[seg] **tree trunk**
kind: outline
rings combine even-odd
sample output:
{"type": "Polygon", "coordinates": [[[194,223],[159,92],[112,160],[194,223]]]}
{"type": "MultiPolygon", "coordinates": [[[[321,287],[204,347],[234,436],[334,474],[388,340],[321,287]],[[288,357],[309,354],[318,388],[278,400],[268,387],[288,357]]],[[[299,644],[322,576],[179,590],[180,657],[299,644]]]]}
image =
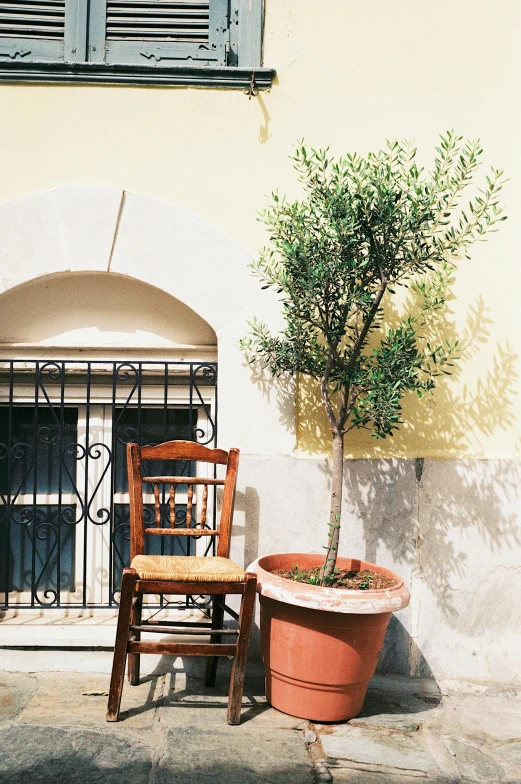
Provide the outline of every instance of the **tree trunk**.
{"type": "Polygon", "coordinates": [[[343,476],[344,446],[344,433],[333,431],[332,487],[331,494],[331,502],[327,551],[324,565],[321,571],[321,575],[322,585],[333,574],[336,564],[338,549],[340,529],[343,476]]]}

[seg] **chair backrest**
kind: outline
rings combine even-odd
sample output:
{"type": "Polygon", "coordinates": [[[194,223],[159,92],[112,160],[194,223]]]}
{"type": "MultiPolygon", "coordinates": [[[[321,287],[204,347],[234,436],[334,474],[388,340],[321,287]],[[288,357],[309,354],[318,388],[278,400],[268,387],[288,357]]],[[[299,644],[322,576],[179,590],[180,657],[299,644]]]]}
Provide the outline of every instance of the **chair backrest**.
{"type": "Polygon", "coordinates": [[[130,503],[130,558],[144,553],[145,534],[176,536],[212,536],[218,539],[217,556],[229,557],[231,530],[240,450],[233,448],[228,452],[220,449],[214,449],[189,441],[171,441],[153,446],[140,447],[137,443],[127,443],[127,461],[130,503]],[[227,466],[224,479],[187,476],[165,476],[143,475],[142,461],[188,461],[227,466]],[[217,530],[213,530],[207,525],[208,503],[208,488],[216,486],[223,486],[220,521],[217,530]],[[143,483],[153,484],[154,496],[155,527],[144,527],[143,483]],[[185,526],[176,528],[176,490],[178,485],[188,486],[185,526]],[[168,485],[168,526],[162,526],[160,485],[168,485]],[[196,527],[193,503],[194,487],[202,487],[201,507],[198,511],[198,521],[196,527]]]}

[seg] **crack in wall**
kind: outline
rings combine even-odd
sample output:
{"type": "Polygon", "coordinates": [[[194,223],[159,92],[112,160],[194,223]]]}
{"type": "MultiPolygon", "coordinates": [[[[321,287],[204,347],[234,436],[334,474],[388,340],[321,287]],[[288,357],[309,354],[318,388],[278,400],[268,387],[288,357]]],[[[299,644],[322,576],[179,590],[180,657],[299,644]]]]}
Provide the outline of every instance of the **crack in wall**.
{"type": "Polygon", "coordinates": [[[126,191],[122,189],[122,192],[116,223],[114,234],[108,261],[107,272],[111,272],[111,266],[115,250],[119,232],[120,225],[122,217],[126,199],[126,191]]]}
{"type": "Polygon", "coordinates": [[[424,468],[424,458],[416,458],[415,463],[416,489],[416,512],[413,533],[413,544],[414,550],[411,574],[411,627],[409,641],[409,672],[411,676],[420,677],[422,655],[418,643],[420,632],[421,598],[421,591],[415,591],[415,583],[423,580],[423,571],[421,561],[421,519],[420,510],[421,484],[424,468]]]}

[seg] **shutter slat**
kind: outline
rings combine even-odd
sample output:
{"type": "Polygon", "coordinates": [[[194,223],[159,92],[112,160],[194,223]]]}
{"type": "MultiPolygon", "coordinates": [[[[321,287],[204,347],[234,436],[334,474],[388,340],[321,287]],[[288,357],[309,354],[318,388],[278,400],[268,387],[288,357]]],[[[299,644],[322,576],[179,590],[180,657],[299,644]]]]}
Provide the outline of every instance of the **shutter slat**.
{"type": "Polygon", "coordinates": [[[153,41],[203,43],[209,43],[209,2],[163,2],[163,0],[107,0],[107,18],[106,35],[107,41],[153,41]]]}
{"type": "Polygon", "coordinates": [[[42,2],[40,0],[36,3],[31,3],[26,0],[17,3],[13,2],[2,2],[1,7],[9,11],[15,11],[19,12],[28,11],[38,11],[59,12],[64,6],[63,0],[56,0],[53,2],[42,2]]]}
{"type": "Polygon", "coordinates": [[[64,0],[57,0],[53,3],[49,2],[28,3],[27,0],[17,3],[9,2],[3,2],[0,4],[2,9],[4,9],[9,12],[23,13],[24,12],[41,12],[60,13],[64,7],[64,0]]]}
{"type": "Polygon", "coordinates": [[[125,31],[114,30],[109,40],[118,40],[161,41],[182,41],[199,42],[203,43],[207,41],[207,37],[203,36],[197,31],[169,31],[168,36],[163,30],[134,30],[131,34],[125,31]]]}
{"type": "Polygon", "coordinates": [[[65,0],[47,0],[46,2],[29,0],[22,0],[15,2],[0,2],[0,38],[34,38],[58,40],[63,40],[65,25],[65,0]]]}
{"type": "Polygon", "coordinates": [[[14,24],[21,22],[31,22],[34,24],[38,22],[58,23],[62,20],[59,14],[49,15],[51,14],[43,14],[39,12],[32,14],[26,14],[28,13],[12,15],[7,13],[2,9],[0,7],[0,20],[12,22],[14,24]]]}
{"type": "Polygon", "coordinates": [[[120,10],[120,12],[140,12],[145,9],[162,11],[167,10],[200,10],[207,9],[209,5],[208,0],[200,0],[200,2],[182,2],[182,0],[173,1],[171,0],[108,0],[108,4],[114,9],[120,10]]]}

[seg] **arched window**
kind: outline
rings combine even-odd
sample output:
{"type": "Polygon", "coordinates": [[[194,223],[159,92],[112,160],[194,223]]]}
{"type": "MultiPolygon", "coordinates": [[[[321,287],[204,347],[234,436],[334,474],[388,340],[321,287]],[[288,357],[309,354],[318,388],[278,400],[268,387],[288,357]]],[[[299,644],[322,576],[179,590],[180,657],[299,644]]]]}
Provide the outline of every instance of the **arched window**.
{"type": "MultiPolygon", "coordinates": [[[[65,605],[98,607],[111,606],[117,599],[121,572],[128,559],[128,496],[124,447],[129,440],[145,444],[181,438],[215,446],[217,434],[217,375],[216,334],[204,320],[180,301],[149,285],[121,275],[93,273],[70,273],[42,277],[10,290],[1,297],[3,317],[0,336],[0,598],[5,606],[55,607],[65,605]]],[[[202,545],[190,537],[181,547],[188,555],[202,545]]],[[[181,492],[175,510],[182,525],[185,498],[181,492]]],[[[189,472],[190,466],[176,466],[175,473],[189,472]]]]}

